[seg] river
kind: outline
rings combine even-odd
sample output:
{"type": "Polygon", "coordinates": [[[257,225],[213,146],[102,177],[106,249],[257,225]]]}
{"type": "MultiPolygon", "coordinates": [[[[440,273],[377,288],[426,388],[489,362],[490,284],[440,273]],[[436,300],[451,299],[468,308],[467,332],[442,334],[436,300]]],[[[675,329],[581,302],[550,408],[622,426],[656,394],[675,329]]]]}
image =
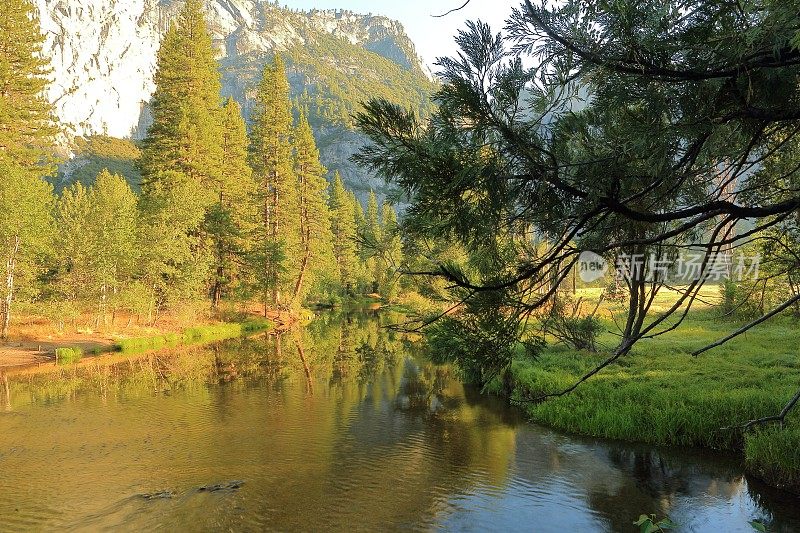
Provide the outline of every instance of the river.
{"type": "Polygon", "coordinates": [[[527,423],[513,408],[462,385],[452,369],[434,366],[418,357],[407,338],[382,327],[397,317],[376,313],[341,314],[325,313],[301,331],[255,337],[109,363],[102,361],[53,374],[11,377],[0,399],[0,530],[333,531],[637,531],[632,523],[641,513],[669,515],[682,531],[752,531],[749,520],[768,522],[772,531],[800,531],[800,501],[745,480],[738,460],[693,450],[663,449],[568,436],[527,423]]]}

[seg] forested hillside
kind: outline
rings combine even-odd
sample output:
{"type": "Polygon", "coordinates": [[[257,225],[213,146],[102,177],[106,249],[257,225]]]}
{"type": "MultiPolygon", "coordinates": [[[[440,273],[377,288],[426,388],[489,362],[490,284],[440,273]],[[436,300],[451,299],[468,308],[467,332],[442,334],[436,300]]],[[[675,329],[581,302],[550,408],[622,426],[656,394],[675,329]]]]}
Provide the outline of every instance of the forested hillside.
{"type": "MultiPolygon", "coordinates": [[[[222,96],[232,96],[242,108],[246,121],[250,122],[257,84],[263,68],[278,51],[286,63],[292,100],[306,111],[326,168],[340,172],[344,181],[365,203],[370,189],[375,189],[380,199],[385,191],[384,182],[350,162],[350,156],[363,146],[365,137],[353,129],[352,114],[360,110],[360,103],[377,96],[428,114],[429,98],[434,88],[401,24],[383,17],[340,11],[293,11],[268,2],[234,0],[207,2],[208,22],[215,54],[222,70],[222,96]]],[[[43,50],[52,60],[54,82],[47,93],[60,120],[76,139],[72,151],[78,158],[61,168],[60,187],[85,178],[86,170],[105,165],[109,159],[127,159],[131,152],[125,143],[108,139],[99,142],[98,137],[143,139],[152,118],[150,101],[154,88],[156,53],[162,36],[184,2],[176,0],[157,2],[150,0],[96,2],[53,0],[38,0],[42,27],[47,37],[43,50]],[[108,153],[113,144],[121,150],[119,154],[108,153]]],[[[134,185],[141,179],[130,164],[119,170],[134,185]]]]}

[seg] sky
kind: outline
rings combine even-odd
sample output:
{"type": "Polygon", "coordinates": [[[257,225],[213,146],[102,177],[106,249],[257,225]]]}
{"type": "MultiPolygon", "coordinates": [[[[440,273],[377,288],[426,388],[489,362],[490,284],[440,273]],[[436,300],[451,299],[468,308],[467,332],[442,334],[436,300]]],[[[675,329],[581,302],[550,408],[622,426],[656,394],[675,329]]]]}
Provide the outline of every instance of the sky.
{"type": "Polygon", "coordinates": [[[431,16],[444,13],[463,4],[463,0],[280,0],[281,5],[307,10],[312,8],[323,9],[344,9],[365,14],[383,15],[400,21],[417,47],[418,52],[433,71],[436,58],[442,56],[451,56],[458,50],[452,38],[469,20],[481,20],[490,24],[495,33],[503,29],[505,20],[513,8],[521,4],[521,0],[471,0],[468,6],[443,18],[435,18],[431,16]]]}

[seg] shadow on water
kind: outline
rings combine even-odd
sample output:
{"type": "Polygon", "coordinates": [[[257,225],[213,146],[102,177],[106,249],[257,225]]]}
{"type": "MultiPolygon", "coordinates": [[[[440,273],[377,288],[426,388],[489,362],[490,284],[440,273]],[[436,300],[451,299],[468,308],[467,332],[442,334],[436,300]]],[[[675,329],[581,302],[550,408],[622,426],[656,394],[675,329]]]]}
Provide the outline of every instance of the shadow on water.
{"type": "Polygon", "coordinates": [[[640,513],[668,514],[687,531],[750,531],[749,519],[764,520],[776,531],[800,531],[798,500],[747,482],[737,461],[691,450],[661,449],[567,436],[524,423],[516,411],[461,384],[452,368],[431,365],[416,355],[411,340],[382,326],[399,318],[372,312],[344,314],[324,313],[302,330],[235,340],[208,347],[183,350],[61,372],[54,375],[11,379],[1,388],[7,408],[0,410],[0,467],[5,483],[0,495],[0,530],[74,528],[83,529],[306,530],[414,530],[629,531],[640,513]]]}

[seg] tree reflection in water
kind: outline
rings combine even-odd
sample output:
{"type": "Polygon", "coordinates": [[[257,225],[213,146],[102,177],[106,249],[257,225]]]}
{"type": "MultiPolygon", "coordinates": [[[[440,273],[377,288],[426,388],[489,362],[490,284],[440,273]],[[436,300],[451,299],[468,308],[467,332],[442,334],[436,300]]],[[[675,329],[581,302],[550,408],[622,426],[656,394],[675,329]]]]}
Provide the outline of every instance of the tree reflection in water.
{"type": "Polygon", "coordinates": [[[719,522],[718,530],[735,530],[752,518],[774,518],[775,529],[796,527],[797,509],[743,481],[737,463],[682,450],[660,450],[567,437],[521,422],[516,411],[461,384],[452,368],[434,366],[417,356],[410,340],[382,326],[400,319],[376,313],[324,314],[303,329],[230,341],[217,345],[130,358],[102,359],[54,374],[10,377],[6,394],[9,413],[0,413],[0,465],[6,486],[27,489],[0,492],[0,529],[80,527],[181,528],[190,523],[201,529],[364,530],[407,528],[526,530],[628,530],[639,513],[668,514],[688,528],[719,522]],[[244,480],[242,487],[218,494],[196,490],[230,480],[244,480]],[[163,492],[177,496],[158,502],[133,496],[163,492]]]}

